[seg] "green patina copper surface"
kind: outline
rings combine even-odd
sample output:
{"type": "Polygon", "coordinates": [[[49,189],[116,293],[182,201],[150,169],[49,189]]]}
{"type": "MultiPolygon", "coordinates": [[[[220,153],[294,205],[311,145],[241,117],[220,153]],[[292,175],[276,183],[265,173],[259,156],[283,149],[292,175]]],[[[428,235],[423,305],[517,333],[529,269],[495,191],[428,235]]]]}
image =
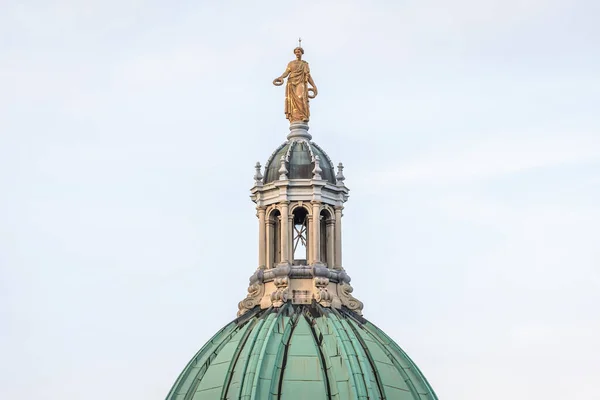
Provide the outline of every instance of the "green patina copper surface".
{"type": "Polygon", "coordinates": [[[269,399],[298,400],[303,399],[317,400],[322,399],[349,400],[362,399],[415,400],[437,400],[435,393],[417,367],[401,348],[378,328],[366,320],[349,311],[324,308],[317,305],[305,306],[287,304],[278,309],[261,310],[257,308],[228,324],[203,346],[182,372],[168,395],[166,400],[269,399]]]}
{"type": "Polygon", "coordinates": [[[334,184],[336,184],[334,167],[329,163],[328,156],[318,146],[311,142],[305,141],[289,141],[276,150],[265,167],[265,174],[263,180],[265,184],[278,180],[280,175],[279,172],[281,156],[285,156],[289,151],[289,159],[287,165],[289,179],[311,179],[313,175],[314,162],[313,164],[311,153],[319,156],[320,160],[321,173],[322,179],[334,184]]]}

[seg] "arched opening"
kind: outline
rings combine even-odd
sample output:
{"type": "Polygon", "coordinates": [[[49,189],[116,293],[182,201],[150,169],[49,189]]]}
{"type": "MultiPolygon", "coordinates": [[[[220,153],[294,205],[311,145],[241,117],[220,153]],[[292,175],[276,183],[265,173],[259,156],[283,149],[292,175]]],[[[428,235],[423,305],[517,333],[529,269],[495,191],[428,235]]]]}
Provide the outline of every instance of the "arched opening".
{"type": "Polygon", "coordinates": [[[281,262],[281,215],[278,210],[274,210],[269,215],[267,222],[267,268],[272,268],[281,262]]]}
{"type": "Polygon", "coordinates": [[[299,207],[293,210],[293,228],[292,243],[293,265],[307,265],[308,247],[308,213],[306,209],[302,207],[299,207]]]}
{"type": "Polygon", "coordinates": [[[333,249],[334,241],[333,243],[334,225],[335,222],[331,214],[327,209],[323,209],[320,214],[320,230],[320,238],[319,238],[321,262],[325,264],[330,267],[333,267],[333,255],[334,251],[333,249]]]}

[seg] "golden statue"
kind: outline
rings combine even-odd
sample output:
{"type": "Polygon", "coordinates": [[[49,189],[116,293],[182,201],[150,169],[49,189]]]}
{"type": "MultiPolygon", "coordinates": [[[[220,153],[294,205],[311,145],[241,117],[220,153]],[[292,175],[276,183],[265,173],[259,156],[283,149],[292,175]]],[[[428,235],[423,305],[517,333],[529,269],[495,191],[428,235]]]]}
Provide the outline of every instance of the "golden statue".
{"type": "Polygon", "coordinates": [[[280,86],[284,83],[284,78],[287,78],[285,105],[285,113],[286,117],[290,122],[301,121],[308,122],[310,117],[309,106],[309,99],[315,98],[318,92],[315,84],[310,74],[309,64],[301,59],[304,51],[301,47],[295,47],[294,52],[296,59],[288,63],[287,67],[284,73],[273,81],[273,85],[280,86]],[[311,85],[313,87],[308,87],[307,83],[311,85]]]}

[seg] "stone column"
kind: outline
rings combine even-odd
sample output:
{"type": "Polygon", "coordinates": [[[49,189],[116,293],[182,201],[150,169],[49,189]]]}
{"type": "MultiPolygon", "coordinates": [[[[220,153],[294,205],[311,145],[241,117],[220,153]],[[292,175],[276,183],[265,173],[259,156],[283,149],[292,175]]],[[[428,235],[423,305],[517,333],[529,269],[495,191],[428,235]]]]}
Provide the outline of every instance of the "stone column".
{"type": "Polygon", "coordinates": [[[334,269],[342,269],[342,229],[341,222],[343,206],[336,206],[335,209],[335,254],[334,269]]]}
{"type": "Polygon", "coordinates": [[[293,215],[288,216],[288,233],[289,243],[290,243],[288,247],[288,259],[291,264],[294,259],[293,248],[294,228],[293,219],[293,215]]]}
{"type": "Polygon", "coordinates": [[[281,264],[290,264],[289,253],[289,214],[289,202],[286,201],[281,203],[281,264]]]}
{"type": "Polygon", "coordinates": [[[307,265],[311,265],[314,261],[313,240],[313,215],[307,215],[306,238],[306,261],[307,265]]]}
{"type": "Polygon", "coordinates": [[[267,232],[266,255],[266,259],[267,261],[266,268],[269,269],[274,267],[273,262],[274,264],[274,255],[275,251],[274,247],[275,243],[275,238],[274,221],[270,218],[266,221],[267,227],[267,232]]]}
{"type": "Polygon", "coordinates": [[[312,258],[313,263],[318,263],[321,261],[320,250],[320,203],[316,202],[312,202],[312,223],[311,244],[313,259],[312,258]]]}
{"type": "Polygon", "coordinates": [[[258,207],[257,214],[259,221],[259,238],[258,249],[259,253],[258,258],[258,269],[266,269],[266,264],[265,260],[266,256],[266,234],[265,211],[265,207],[258,207]]]}
{"type": "Polygon", "coordinates": [[[333,218],[329,218],[326,223],[327,231],[327,244],[326,242],[327,250],[327,262],[328,268],[334,268],[335,250],[335,241],[334,239],[335,235],[334,231],[335,227],[335,221],[333,218]]]}

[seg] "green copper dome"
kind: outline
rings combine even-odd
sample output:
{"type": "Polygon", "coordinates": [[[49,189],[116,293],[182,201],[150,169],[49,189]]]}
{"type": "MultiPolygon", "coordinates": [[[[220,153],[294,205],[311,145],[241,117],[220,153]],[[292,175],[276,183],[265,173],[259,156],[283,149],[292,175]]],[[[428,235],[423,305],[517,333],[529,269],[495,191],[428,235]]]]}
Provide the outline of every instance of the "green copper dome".
{"type": "Polygon", "coordinates": [[[412,400],[437,400],[435,393],[417,367],[398,345],[377,327],[356,314],[345,309],[324,308],[317,304],[307,305],[294,305],[287,303],[279,308],[261,309],[257,307],[225,326],[199,351],[182,372],[168,395],[166,400],[269,399],[308,399],[312,400],[329,399],[344,400],[365,399],[412,400]]]}

